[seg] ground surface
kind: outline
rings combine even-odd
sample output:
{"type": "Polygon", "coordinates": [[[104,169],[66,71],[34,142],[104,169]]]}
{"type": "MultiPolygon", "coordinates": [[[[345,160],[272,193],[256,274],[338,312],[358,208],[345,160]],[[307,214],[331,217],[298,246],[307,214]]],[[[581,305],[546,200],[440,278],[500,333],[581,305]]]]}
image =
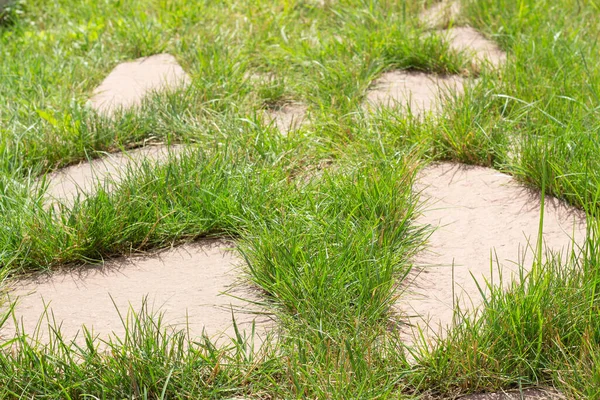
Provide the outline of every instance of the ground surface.
{"type": "Polygon", "coordinates": [[[146,1],[124,4],[56,1],[41,7],[34,1],[13,2],[0,19],[0,78],[0,260],[5,318],[0,318],[0,397],[102,398],[596,398],[599,394],[596,213],[598,193],[598,58],[593,43],[600,30],[594,6],[564,0],[558,5],[541,1],[343,2],[332,1],[240,2],[146,1]]]}
{"type": "MultiPolygon", "coordinates": [[[[480,291],[489,294],[488,284],[495,286],[509,286],[522,271],[519,266],[525,266],[525,274],[529,271],[535,260],[535,248],[540,226],[540,194],[520,185],[510,176],[488,168],[463,166],[459,164],[443,163],[430,166],[422,170],[414,190],[421,196],[423,213],[415,222],[436,228],[429,238],[427,248],[415,258],[414,278],[406,281],[406,293],[398,304],[403,313],[411,316],[409,323],[426,332],[429,340],[433,340],[452,324],[456,303],[464,310],[476,308],[483,300],[480,291]]],[[[543,225],[544,247],[553,252],[562,253],[565,258],[573,248],[578,249],[582,246],[585,236],[585,214],[556,199],[546,198],[543,225]]]]}
{"type": "MultiPolygon", "coordinates": [[[[228,249],[232,243],[218,242],[207,242],[181,246],[155,254],[111,260],[98,267],[82,268],[45,277],[37,276],[16,282],[10,295],[21,298],[14,309],[25,332],[34,332],[39,318],[48,307],[49,318],[60,321],[62,334],[69,338],[82,337],[80,330],[84,325],[93,330],[94,334],[105,338],[112,334],[121,337],[125,334],[126,323],[122,319],[133,318],[130,309],[138,313],[145,306],[154,314],[164,313],[163,322],[178,329],[185,329],[194,337],[201,336],[204,329],[209,337],[217,339],[223,334],[233,338],[232,314],[236,316],[236,322],[241,330],[246,330],[261,310],[258,306],[250,307],[242,298],[257,300],[257,295],[240,289],[236,272],[240,262],[228,249]]],[[[48,341],[48,332],[44,323],[39,332],[39,339],[48,341]]],[[[10,323],[2,328],[5,333],[12,331],[14,327],[10,323]]],[[[268,319],[267,315],[258,320],[264,324],[268,319]]]]}

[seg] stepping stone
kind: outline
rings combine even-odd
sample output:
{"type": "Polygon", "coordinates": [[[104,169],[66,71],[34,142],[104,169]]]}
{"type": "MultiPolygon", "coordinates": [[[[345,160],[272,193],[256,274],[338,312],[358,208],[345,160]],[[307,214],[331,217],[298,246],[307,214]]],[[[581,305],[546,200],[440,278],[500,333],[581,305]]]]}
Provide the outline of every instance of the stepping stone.
{"type": "Polygon", "coordinates": [[[473,28],[469,27],[455,27],[444,31],[438,32],[448,40],[450,48],[455,51],[464,53],[473,58],[475,64],[481,64],[488,63],[497,68],[506,62],[506,53],[501,50],[496,43],[487,39],[479,32],[473,28]]]}
{"type": "Polygon", "coordinates": [[[441,112],[441,107],[444,97],[453,94],[461,94],[463,91],[464,79],[458,76],[442,76],[410,71],[392,71],[383,74],[380,78],[373,82],[372,87],[368,92],[366,98],[366,108],[389,107],[400,107],[404,109],[409,109],[414,116],[421,116],[426,113],[431,112],[437,113],[441,112]]]}
{"type": "Polygon", "coordinates": [[[166,161],[171,156],[180,154],[185,147],[180,145],[174,146],[149,146],[125,152],[109,154],[102,158],[64,168],[49,175],[47,179],[49,184],[46,194],[49,199],[59,200],[71,204],[79,192],[91,196],[97,188],[98,183],[107,182],[109,189],[121,180],[121,175],[129,168],[133,168],[140,165],[144,160],[151,161],[166,161]]]}
{"type": "Polygon", "coordinates": [[[454,23],[460,14],[460,3],[456,1],[443,0],[422,12],[419,16],[419,20],[423,26],[428,29],[445,28],[454,23]]]}
{"type": "MultiPolygon", "coordinates": [[[[125,331],[115,305],[125,318],[130,307],[139,312],[146,295],[148,309],[165,313],[163,321],[167,324],[183,329],[189,327],[192,339],[205,331],[211,337],[227,336],[235,337],[232,321],[232,310],[240,331],[249,330],[253,321],[257,322],[257,332],[265,333],[268,317],[255,315],[263,309],[242,299],[248,299],[255,302],[260,301],[258,295],[238,282],[240,260],[232,251],[226,250],[233,245],[222,240],[202,243],[188,244],[168,250],[141,256],[124,257],[108,261],[101,266],[80,268],[48,275],[44,274],[12,281],[8,285],[10,299],[18,299],[15,311],[19,324],[23,324],[25,334],[31,335],[47,304],[49,315],[59,324],[64,338],[72,340],[84,325],[106,339],[111,333],[123,338],[125,331]]],[[[9,338],[14,334],[15,328],[11,320],[0,331],[0,337],[9,338]]],[[[42,322],[41,342],[48,339],[47,322],[42,322]]]]}
{"type": "MultiPolygon", "coordinates": [[[[503,282],[508,285],[518,270],[517,262],[521,259],[526,270],[532,266],[539,225],[540,194],[518,184],[511,176],[484,167],[469,167],[451,163],[442,163],[429,166],[421,171],[414,189],[420,195],[424,211],[414,222],[418,225],[429,225],[436,228],[428,240],[428,248],[414,259],[414,274],[405,281],[406,287],[397,304],[397,309],[404,315],[408,315],[408,325],[421,328],[429,339],[444,335],[446,329],[452,322],[455,297],[458,297],[462,310],[473,309],[482,303],[482,299],[471,273],[484,288],[484,278],[497,284],[499,280],[498,268],[494,260],[493,271],[490,275],[490,253],[495,251],[503,272],[503,282]],[[532,248],[525,249],[528,239],[532,248]]],[[[544,242],[551,250],[565,250],[572,246],[571,237],[581,246],[585,237],[585,214],[556,199],[546,196],[544,226],[544,242]]],[[[407,342],[412,342],[415,331],[409,328],[404,332],[407,342]]]]}
{"type": "Polygon", "coordinates": [[[553,390],[535,389],[527,389],[520,392],[514,391],[510,392],[477,394],[461,397],[462,400],[557,400],[566,398],[553,390]]]}
{"type": "MultiPolygon", "coordinates": [[[[307,106],[299,102],[289,102],[264,110],[263,117],[268,124],[275,124],[281,134],[285,135],[292,131],[300,128],[306,122],[307,106]]],[[[268,85],[277,81],[277,75],[270,73],[247,73],[243,76],[247,81],[259,84],[268,85]]]]}
{"type": "Polygon", "coordinates": [[[125,109],[140,105],[144,97],[154,91],[174,90],[189,84],[190,78],[181,67],[173,56],[168,54],[158,54],[117,65],[112,71],[96,89],[90,101],[93,109],[102,115],[110,116],[120,109],[125,109]]]}
{"type": "Polygon", "coordinates": [[[269,123],[274,123],[280,132],[285,135],[291,131],[299,129],[304,123],[306,118],[307,108],[305,105],[298,103],[291,103],[285,104],[280,108],[266,111],[265,116],[269,123]]]}

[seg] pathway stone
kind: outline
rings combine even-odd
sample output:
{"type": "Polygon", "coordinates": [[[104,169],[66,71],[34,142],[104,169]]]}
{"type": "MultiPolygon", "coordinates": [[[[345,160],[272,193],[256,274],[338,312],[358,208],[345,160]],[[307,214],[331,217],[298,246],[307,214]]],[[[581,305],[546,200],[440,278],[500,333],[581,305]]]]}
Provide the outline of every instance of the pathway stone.
{"type": "MultiPolygon", "coordinates": [[[[266,122],[270,124],[272,123],[277,127],[281,134],[286,135],[290,132],[298,129],[302,127],[306,121],[307,107],[305,104],[298,102],[286,102],[267,109],[263,111],[263,116],[266,122]]],[[[277,76],[272,73],[252,73],[248,72],[243,77],[248,81],[256,84],[265,85],[271,85],[277,82],[277,76]]]]}
{"type": "Polygon", "coordinates": [[[300,128],[305,121],[306,117],[307,107],[300,103],[288,103],[277,109],[269,110],[265,112],[267,121],[270,123],[274,123],[280,132],[285,135],[292,131],[300,128]]]}
{"type": "Polygon", "coordinates": [[[94,193],[99,183],[105,183],[110,188],[120,181],[123,173],[129,168],[137,167],[145,160],[152,162],[165,161],[179,154],[186,148],[182,145],[162,146],[149,146],[125,152],[108,154],[104,157],[64,168],[51,174],[47,177],[49,185],[46,194],[50,200],[59,200],[68,204],[73,202],[78,193],[90,195],[94,193]]]}
{"type": "Polygon", "coordinates": [[[415,116],[421,116],[429,112],[440,112],[444,97],[463,93],[464,79],[458,76],[444,76],[408,71],[391,71],[384,74],[374,82],[366,97],[366,108],[389,107],[400,107],[411,112],[415,116]]]}
{"type": "MultiPolygon", "coordinates": [[[[125,318],[130,305],[136,311],[140,309],[145,295],[149,310],[164,312],[164,323],[182,329],[188,326],[192,337],[201,335],[204,329],[209,337],[220,337],[223,333],[229,337],[235,337],[232,321],[232,310],[240,330],[249,330],[254,320],[257,325],[257,332],[264,335],[270,320],[267,316],[255,314],[263,311],[261,307],[243,300],[260,301],[259,296],[238,282],[240,259],[228,250],[233,244],[222,241],[213,241],[186,245],[142,256],[124,257],[108,261],[98,267],[85,267],[49,275],[40,275],[8,282],[10,299],[18,299],[15,314],[27,334],[32,334],[46,304],[49,312],[60,326],[65,339],[74,339],[83,324],[104,338],[111,334],[122,337],[125,331],[115,305],[125,318]]],[[[0,337],[11,337],[16,330],[11,321],[0,330],[0,337]]],[[[47,325],[44,321],[40,338],[42,342],[48,339],[47,325]]]]}
{"type": "Polygon", "coordinates": [[[537,389],[527,389],[520,392],[514,391],[515,392],[493,393],[475,394],[466,396],[459,398],[462,400],[556,400],[565,399],[565,397],[553,390],[537,389]]]}
{"type": "Polygon", "coordinates": [[[90,101],[93,108],[101,114],[111,116],[119,109],[125,109],[140,105],[144,97],[153,91],[172,90],[188,85],[190,81],[189,77],[177,62],[173,56],[168,54],[159,54],[148,57],[141,58],[117,65],[112,71],[96,89],[90,101]]]}
{"type": "Polygon", "coordinates": [[[472,58],[474,63],[478,65],[488,63],[497,68],[506,62],[506,53],[501,50],[496,43],[487,39],[479,32],[473,28],[469,27],[454,27],[447,30],[439,32],[441,35],[445,36],[449,43],[451,49],[458,52],[463,52],[467,55],[472,58]]]}
{"type": "MultiPolygon", "coordinates": [[[[424,330],[425,336],[435,341],[436,335],[443,335],[452,321],[455,297],[463,310],[472,309],[481,304],[481,296],[471,273],[482,286],[485,279],[498,283],[499,276],[496,264],[490,274],[490,253],[495,250],[502,269],[504,283],[509,284],[512,275],[518,271],[517,261],[522,260],[526,269],[531,266],[534,254],[532,248],[526,249],[528,240],[535,247],[539,225],[540,195],[519,185],[512,177],[488,168],[464,166],[452,163],[433,164],[421,171],[414,189],[421,194],[421,201],[425,202],[423,214],[414,222],[418,225],[429,225],[436,228],[428,242],[428,248],[414,259],[416,276],[409,277],[406,282],[406,290],[399,299],[397,309],[402,313],[409,316],[408,323],[424,330]]],[[[583,213],[556,199],[547,197],[544,219],[544,242],[551,250],[565,250],[572,245],[571,238],[580,245],[585,237],[585,217],[583,213]]],[[[405,340],[412,342],[413,329],[405,329],[405,340]]]]}
{"type": "Polygon", "coordinates": [[[453,24],[457,20],[460,13],[460,3],[456,1],[442,0],[431,7],[423,11],[419,16],[419,20],[423,26],[429,29],[444,29],[453,24]]]}

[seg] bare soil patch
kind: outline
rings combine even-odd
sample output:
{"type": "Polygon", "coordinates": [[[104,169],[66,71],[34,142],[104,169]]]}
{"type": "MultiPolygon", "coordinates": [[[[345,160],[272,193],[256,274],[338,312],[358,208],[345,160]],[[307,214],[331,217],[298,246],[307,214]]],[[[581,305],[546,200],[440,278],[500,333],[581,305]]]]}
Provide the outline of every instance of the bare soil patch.
{"type": "MultiPolygon", "coordinates": [[[[8,284],[10,298],[18,300],[15,310],[15,315],[27,334],[32,334],[47,305],[48,316],[60,324],[64,339],[74,339],[83,325],[104,338],[111,334],[123,337],[125,330],[117,309],[125,316],[130,308],[136,311],[140,310],[146,297],[148,308],[156,312],[164,312],[164,323],[182,329],[189,328],[192,337],[201,335],[205,331],[211,337],[218,337],[224,334],[230,337],[235,337],[232,321],[232,312],[240,330],[249,330],[253,321],[257,322],[257,332],[264,333],[269,317],[255,314],[264,310],[260,307],[245,300],[260,301],[259,295],[238,280],[240,260],[228,249],[233,244],[222,241],[216,241],[184,245],[168,250],[141,256],[124,257],[108,261],[99,266],[16,279],[8,284]]],[[[0,336],[11,337],[16,329],[11,321],[0,330],[0,336]]],[[[43,342],[48,338],[47,324],[43,322],[40,338],[43,342]]]]}
{"type": "Polygon", "coordinates": [[[372,88],[367,92],[367,108],[388,107],[398,107],[416,116],[420,116],[428,112],[440,112],[443,101],[450,96],[463,93],[464,79],[458,76],[442,76],[410,71],[391,71],[384,74],[373,82],[372,88]]]}
{"type": "Polygon", "coordinates": [[[124,109],[140,105],[144,97],[153,91],[172,90],[189,84],[190,78],[171,54],[158,54],[148,57],[141,58],[117,65],[98,87],[94,90],[94,94],[90,100],[93,108],[102,114],[109,116],[119,109],[124,109]]]}
{"type": "Polygon", "coordinates": [[[46,193],[49,199],[59,200],[68,203],[72,202],[78,193],[93,194],[99,183],[106,184],[108,189],[120,181],[123,173],[129,168],[134,168],[146,160],[151,162],[166,161],[171,156],[177,156],[185,147],[180,145],[162,146],[149,146],[124,152],[108,154],[102,158],[67,167],[48,175],[48,188],[46,193]]]}
{"type": "MultiPolygon", "coordinates": [[[[452,322],[455,300],[463,310],[476,308],[483,301],[474,278],[485,288],[484,278],[498,285],[500,280],[496,258],[500,265],[504,283],[508,284],[518,269],[517,262],[521,262],[526,269],[532,265],[539,226],[541,194],[530,190],[517,183],[511,176],[484,167],[469,167],[452,163],[433,164],[421,171],[415,190],[420,193],[424,210],[414,223],[418,225],[429,225],[436,228],[429,238],[427,249],[419,254],[414,261],[415,275],[407,280],[408,284],[398,303],[398,309],[407,316],[409,325],[423,330],[426,336],[433,340],[439,335],[443,335],[446,329],[452,322]],[[494,265],[489,259],[494,256],[494,265]]],[[[565,251],[574,244],[581,244],[585,236],[585,217],[583,213],[556,199],[546,197],[543,238],[547,248],[556,251],[565,251]]],[[[407,341],[412,341],[415,330],[406,328],[407,341]]]]}

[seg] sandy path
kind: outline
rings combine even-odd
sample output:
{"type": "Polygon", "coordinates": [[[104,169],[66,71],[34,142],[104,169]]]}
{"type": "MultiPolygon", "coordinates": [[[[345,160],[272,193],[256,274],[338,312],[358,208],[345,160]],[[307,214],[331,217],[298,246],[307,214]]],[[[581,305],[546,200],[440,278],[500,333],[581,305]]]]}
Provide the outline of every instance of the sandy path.
{"type": "MultiPolygon", "coordinates": [[[[477,167],[467,167],[451,163],[433,164],[421,171],[415,190],[421,192],[421,201],[425,202],[423,214],[414,222],[419,225],[430,225],[437,228],[430,237],[427,250],[418,255],[414,261],[416,272],[398,303],[398,309],[407,316],[410,324],[425,330],[428,337],[432,338],[452,322],[453,310],[453,289],[462,307],[473,308],[481,303],[481,296],[471,274],[482,284],[484,278],[499,283],[497,267],[490,273],[490,252],[495,251],[501,266],[505,282],[510,280],[511,274],[518,269],[515,262],[522,259],[526,268],[531,266],[534,252],[530,249],[524,254],[528,239],[535,248],[539,224],[540,196],[516,183],[512,177],[487,168],[477,167]],[[428,320],[432,325],[427,329],[428,320]]],[[[547,198],[544,219],[544,240],[548,248],[555,250],[565,249],[571,245],[571,237],[581,244],[585,234],[585,219],[583,214],[555,199],[547,198]]],[[[406,329],[406,339],[411,340],[412,330],[406,329]]]]}
{"type": "MultiPolygon", "coordinates": [[[[165,313],[163,322],[181,328],[186,328],[186,318],[192,337],[201,335],[204,328],[209,336],[214,337],[223,334],[233,337],[232,309],[240,329],[249,330],[253,320],[257,320],[257,333],[263,334],[270,321],[268,316],[251,314],[264,311],[260,307],[239,298],[260,301],[259,296],[238,281],[240,260],[228,249],[233,245],[222,241],[215,241],[196,244],[189,244],[168,250],[141,256],[125,257],[108,261],[98,267],[84,267],[68,272],[62,272],[13,281],[8,285],[10,299],[18,299],[15,314],[27,333],[32,334],[46,304],[56,320],[61,326],[64,338],[74,339],[83,324],[105,339],[110,333],[122,337],[125,331],[116,308],[125,316],[130,306],[135,310],[139,310],[146,295],[149,309],[165,313]]],[[[0,329],[0,336],[9,337],[14,333],[15,326],[11,323],[0,329]]],[[[43,325],[40,340],[47,340],[47,324],[43,325]]]]}
{"type": "Polygon", "coordinates": [[[391,71],[384,74],[374,82],[366,97],[366,108],[389,107],[397,106],[405,110],[409,108],[413,115],[420,116],[428,112],[440,112],[442,103],[445,96],[463,93],[464,79],[458,76],[444,76],[408,71],[391,71]]]}
{"type": "Polygon", "coordinates": [[[117,65],[95,90],[90,100],[92,107],[100,113],[109,116],[119,109],[124,109],[140,105],[143,98],[152,92],[157,91],[173,90],[189,84],[191,80],[172,55],[166,54],[159,54],[148,57],[141,58],[117,65]]]}

